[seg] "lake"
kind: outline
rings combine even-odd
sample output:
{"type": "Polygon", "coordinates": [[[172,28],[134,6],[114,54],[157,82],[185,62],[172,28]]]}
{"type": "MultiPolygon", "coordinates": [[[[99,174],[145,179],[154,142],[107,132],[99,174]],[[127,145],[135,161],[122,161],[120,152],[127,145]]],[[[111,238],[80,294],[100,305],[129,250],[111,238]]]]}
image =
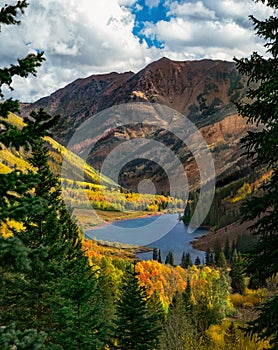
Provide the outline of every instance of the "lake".
{"type": "MultiPolygon", "coordinates": [[[[116,221],[104,226],[94,228],[85,230],[85,237],[91,239],[95,238],[98,240],[102,240],[112,242],[118,242],[127,244],[144,246],[161,249],[162,262],[164,262],[167,254],[170,250],[173,252],[175,264],[179,264],[180,263],[183,252],[189,252],[193,261],[193,263],[197,256],[203,261],[205,256],[205,252],[194,249],[190,242],[199,237],[209,232],[200,228],[192,233],[187,233],[187,226],[182,221],[178,221],[178,214],[164,214],[164,215],[116,221]]],[[[152,259],[152,251],[138,254],[139,258],[143,260],[147,260],[152,259]]]]}

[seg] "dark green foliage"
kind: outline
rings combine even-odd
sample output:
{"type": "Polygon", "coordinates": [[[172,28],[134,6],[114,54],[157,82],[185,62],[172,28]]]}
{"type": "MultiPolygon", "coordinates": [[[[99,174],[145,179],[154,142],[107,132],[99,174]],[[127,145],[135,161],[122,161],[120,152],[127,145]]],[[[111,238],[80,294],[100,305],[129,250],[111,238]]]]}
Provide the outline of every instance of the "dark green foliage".
{"type": "Polygon", "coordinates": [[[214,256],[214,261],[217,266],[218,264],[218,263],[222,249],[221,244],[219,239],[217,239],[214,244],[213,250],[214,256]]]}
{"type": "Polygon", "coordinates": [[[30,262],[28,258],[29,250],[22,242],[18,237],[14,237],[12,236],[8,238],[3,238],[0,234],[0,259],[1,263],[0,268],[0,280],[3,284],[5,280],[5,273],[14,272],[22,272],[26,271],[30,269],[30,262]]]}
{"type": "Polygon", "coordinates": [[[198,255],[197,258],[195,260],[194,264],[197,266],[201,265],[201,261],[198,255]]]}
{"type": "Polygon", "coordinates": [[[56,294],[60,299],[60,303],[56,303],[55,308],[52,305],[56,323],[55,329],[51,333],[55,343],[59,344],[66,349],[98,349],[103,348],[106,340],[106,330],[100,316],[103,311],[103,301],[99,298],[98,289],[99,285],[85,256],[79,258],[71,269],[68,277],[64,278],[58,286],[59,290],[56,294]]]}
{"type": "MultiPolygon", "coordinates": [[[[13,325],[2,321],[8,318],[13,318],[9,315],[10,307],[13,301],[13,291],[16,290],[20,292],[20,284],[26,282],[25,277],[31,270],[30,250],[16,234],[16,230],[13,230],[15,236],[8,239],[0,237],[1,253],[0,265],[1,275],[1,286],[0,290],[1,312],[1,323],[0,333],[1,349],[13,349],[16,343],[18,349],[42,349],[45,337],[34,330],[25,328],[20,330],[13,325]]],[[[23,222],[30,213],[39,212],[42,210],[41,203],[37,198],[33,198],[30,194],[39,181],[38,176],[34,173],[30,171],[25,174],[17,170],[15,170],[8,174],[0,174],[0,225],[7,222],[8,219],[14,219],[19,222],[23,222]]],[[[19,111],[19,102],[9,99],[0,103],[1,128],[0,139],[0,149],[4,146],[18,149],[22,147],[26,150],[31,150],[34,140],[46,135],[46,130],[30,124],[19,130],[7,122],[7,117],[9,112],[19,111]]],[[[38,54],[31,54],[23,59],[19,59],[17,65],[12,65],[8,68],[4,68],[0,69],[0,98],[4,98],[3,91],[3,84],[12,89],[12,81],[15,76],[26,77],[30,74],[36,75],[36,69],[44,59],[42,53],[38,54]]],[[[5,5],[0,11],[0,24],[7,25],[20,24],[16,17],[18,12],[22,12],[27,6],[27,1],[18,1],[16,5],[5,5]]],[[[16,319],[21,315],[19,313],[9,322],[16,319]]]]}
{"type": "Polygon", "coordinates": [[[192,303],[191,299],[192,297],[191,284],[189,276],[187,279],[187,282],[185,290],[182,294],[184,306],[186,311],[187,315],[191,314],[192,310],[192,303]]]}
{"type": "Polygon", "coordinates": [[[162,263],[161,252],[161,251],[159,248],[158,255],[158,262],[162,263]]]}
{"type": "Polygon", "coordinates": [[[24,1],[18,1],[16,5],[11,5],[5,4],[5,5],[0,11],[0,23],[7,25],[11,25],[20,24],[20,21],[16,19],[17,16],[19,11],[21,11],[21,13],[24,13],[24,9],[28,6],[28,4],[26,0],[22,0],[24,1]]]}
{"type": "Polygon", "coordinates": [[[171,251],[169,251],[166,257],[165,262],[166,266],[168,264],[174,266],[174,259],[173,252],[171,251]]]}
{"type": "Polygon", "coordinates": [[[167,316],[166,321],[163,326],[163,330],[161,339],[160,344],[160,350],[194,349],[200,349],[199,346],[201,343],[200,337],[195,327],[192,323],[190,319],[190,315],[188,311],[185,306],[183,296],[179,293],[177,293],[169,309],[167,316]]]}
{"type": "MultiPolygon", "coordinates": [[[[38,197],[28,195],[28,192],[37,186],[40,180],[39,174],[31,171],[25,174],[18,170],[15,170],[8,174],[0,174],[0,195],[2,199],[0,203],[0,221],[4,222],[7,218],[14,219],[19,222],[25,219],[28,215],[32,213],[36,214],[42,211],[42,202],[38,197]]],[[[33,112],[30,119],[25,118],[26,126],[19,130],[4,120],[4,121],[0,123],[5,125],[7,130],[0,134],[0,145],[3,144],[7,147],[13,147],[16,149],[23,147],[27,150],[35,149],[38,139],[49,134],[46,128],[54,126],[58,117],[52,118],[42,110],[37,113],[33,112]]]]}
{"type": "Polygon", "coordinates": [[[46,349],[45,342],[46,335],[42,333],[37,333],[36,330],[28,330],[20,331],[15,328],[14,324],[11,325],[0,327],[0,346],[1,350],[10,350],[14,349],[21,350],[41,350],[46,349]]]}
{"type": "Polygon", "coordinates": [[[236,243],[236,250],[242,254],[245,255],[246,253],[250,253],[255,247],[258,241],[258,236],[254,235],[246,234],[242,234],[237,238],[236,243]]]}
{"type": "Polygon", "coordinates": [[[165,322],[165,314],[162,302],[161,301],[160,297],[156,289],[148,299],[148,303],[147,304],[148,308],[150,311],[150,313],[156,315],[158,320],[162,323],[164,320],[165,322]]]}
{"type": "MultiPolygon", "coordinates": [[[[82,249],[79,231],[61,198],[61,191],[58,179],[51,173],[48,163],[48,150],[43,144],[43,137],[49,135],[48,130],[56,124],[57,117],[53,118],[41,109],[37,112],[32,112],[29,118],[24,119],[25,125],[21,130],[8,123],[7,112],[18,110],[18,103],[10,99],[0,104],[1,125],[0,144],[16,150],[23,149],[28,152],[29,162],[38,171],[25,173],[15,170],[7,174],[0,174],[0,225],[7,223],[13,219],[24,226],[20,229],[12,229],[13,237],[5,239],[0,235],[1,258],[0,319],[1,349],[24,349],[42,349],[46,348],[51,349],[98,349],[104,347],[104,327],[99,317],[101,313],[102,303],[97,302],[97,290],[98,282],[82,249]]],[[[30,54],[24,59],[19,59],[17,64],[0,70],[0,95],[3,84],[11,88],[12,78],[17,75],[24,78],[29,74],[35,74],[37,68],[44,59],[41,53],[37,55],[30,54]]],[[[6,24],[17,24],[15,17],[18,11],[28,6],[26,1],[18,1],[17,5],[4,7],[0,13],[0,22],[6,24]]]]}
{"type": "Polygon", "coordinates": [[[236,250],[233,255],[231,266],[230,274],[231,280],[231,285],[233,292],[234,293],[238,293],[243,294],[246,286],[245,287],[244,271],[244,267],[242,258],[240,253],[236,253],[238,252],[236,250]]]}
{"type": "Polygon", "coordinates": [[[249,323],[248,334],[258,334],[260,338],[265,340],[269,339],[272,349],[278,349],[278,340],[277,336],[278,332],[278,324],[277,320],[278,308],[278,296],[277,294],[272,298],[270,299],[259,308],[260,313],[257,319],[249,323]]]}
{"type": "Polygon", "coordinates": [[[231,261],[231,257],[232,257],[230,245],[229,240],[230,239],[226,238],[224,249],[224,254],[227,261],[229,262],[231,261]]]}
{"type": "MultiPolygon", "coordinates": [[[[18,328],[33,328],[48,333],[47,342],[51,344],[60,344],[68,349],[97,349],[99,344],[103,344],[102,325],[98,317],[102,304],[95,304],[97,281],[82,250],[78,227],[72,220],[61,198],[60,186],[57,178],[53,176],[48,165],[48,151],[43,145],[43,140],[39,138],[33,141],[33,147],[29,161],[38,171],[38,183],[28,197],[37,198],[40,204],[40,209],[36,213],[30,212],[22,222],[25,228],[18,232],[14,232],[16,238],[19,238],[28,251],[27,257],[30,263],[30,269],[26,270],[23,278],[9,278],[1,303],[5,311],[1,318],[3,323],[16,322],[18,328]]],[[[46,121],[46,115],[42,110],[32,116],[46,121]]]]}
{"type": "Polygon", "coordinates": [[[206,250],[205,260],[205,264],[208,266],[212,266],[214,263],[214,258],[213,254],[210,249],[209,247],[207,251],[206,250]]]}
{"type": "Polygon", "coordinates": [[[98,307],[98,312],[96,313],[98,316],[97,323],[100,325],[99,330],[101,330],[101,334],[99,334],[99,342],[109,343],[110,331],[115,314],[116,310],[116,300],[118,289],[118,283],[115,283],[115,276],[114,272],[115,270],[112,264],[106,256],[101,259],[100,269],[98,272],[98,282],[96,286],[95,294],[96,308],[98,307]]]}
{"type": "MultiPolygon", "coordinates": [[[[0,69],[0,97],[3,98],[2,86],[5,85],[11,90],[13,90],[12,85],[12,81],[14,76],[19,76],[25,78],[30,74],[36,75],[36,70],[41,64],[45,60],[43,56],[43,52],[35,54],[31,53],[22,59],[18,59],[18,65],[11,64],[9,68],[4,68],[0,69]]],[[[0,9],[0,30],[1,28],[1,24],[6,25],[13,25],[20,24],[20,21],[16,18],[19,12],[24,13],[24,10],[28,5],[27,1],[23,0],[24,1],[18,1],[16,5],[6,5],[0,9]]],[[[9,99],[5,101],[0,103],[0,116],[6,118],[9,112],[19,112],[19,102],[9,99]]],[[[1,137],[0,142],[2,142],[1,137]]]]}
{"type": "Polygon", "coordinates": [[[158,260],[158,249],[156,248],[154,248],[153,253],[153,260],[158,260]]]}
{"type": "MultiPolygon", "coordinates": [[[[277,13],[278,1],[260,1],[273,10],[272,15],[261,21],[250,15],[257,35],[264,40],[268,54],[266,58],[256,52],[252,54],[250,58],[236,59],[237,67],[241,73],[249,76],[249,83],[255,83],[255,87],[251,85],[247,95],[249,100],[237,104],[238,112],[247,119],[249,123],[254,123],[262,127],[256,131],[249,131],[246,137],[242,140],[247,157],[251,159],[253,167],[264,166],[273,171],[271,178],[268,182],[262,185],[259,191],[246,200],[242,208],[242,213],[245,220],[256,220],[251,229],[259,238],[255,248],[247,259],[247,272],[253,275],[260,285],[264,284],[267,278],[275,275],[278,271],[278,200],[278,114],[278,80],[277,76],[278,68],[278,37],[277,33],[278,23],[277,13]]],[[[252,332],[258,332],[260,337],[268,336],[273,338],[273,348],[277,348],[278,340],[278,315],[277,310],[278,298],[274,298],[266,302],[258,319],[253,323],[252,332]],[[272,315],[271,321],[266,321],[272,315]]]]}
{"type": "Polygon", "coordinates": [[[114,324],[113,338],[115,339],[114,349],[130,350],[159,349],[159,339],[161,328],[160,315],[156,312],[152,312],[148,305],[148,298],[145,290],[139,283],[136,272],[134,271],[127,270],[124,276],[120,294],[120,299],[117,306],[116,317],[114,324]]]}
{"type": "Polygon", "coordinates": [[[181,261],[181,267],[185,268],[186,269],[190,266],[192,266],[193,265],[190,254],[189,252],[185,253],[187,254],[183,253],[181,261]]]}
{"type": "Polygon", "coordinates": [[[221,250],[217,261],[217,265],[220,269],[221,268],[225,269],[227,267],[227,263],[225,255],[222,249],[221,250]]]}
{"type": "Polygon", "coordinates": [[[237,242],[234,240],[233,239],[231,250],[231,256],[233,256],[233,255],[236,250],[239,251],[237,246],[237,242]]]}

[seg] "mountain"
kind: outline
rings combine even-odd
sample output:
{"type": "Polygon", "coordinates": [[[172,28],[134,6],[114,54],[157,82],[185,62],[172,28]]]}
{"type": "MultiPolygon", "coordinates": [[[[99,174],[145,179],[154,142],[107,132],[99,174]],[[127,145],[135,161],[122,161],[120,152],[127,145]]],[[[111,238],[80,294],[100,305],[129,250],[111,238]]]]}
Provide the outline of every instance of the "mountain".
{"type": "Polygon", "coordinates": [[[137,101],[161,103],[172,108],[185,115],[194,121],[200,123],[212,115],[223,110],[223,114],[231,112],[225,110],[231,108],[231,103],[244,95],[247,79],[239,75],[233,62],[207,60],[178,62],[163,58],[150,64],[136,74],[131,72],[95,75],[82,79],[78,79],[61,89],[31,104],[22,105],[23,115],[33,109],[44,108],[51,114],[61,114],[61,119],[59,127],[56,131],[56,137],[64,145],[68,140],[74,129],[87,119],[100,111],[117,104],[137,101]]]}
{"type": "MultiPolygon", "coordinates": [[[[144,211],[155,212],[159,211],[168,205],[169,208],[174,207],[182,208],[184,204],[183,200],[158,195],[154,196],[146,193],[137,194],[133,194],[123,188],[119,188],[118,184],[98,171],[93,168],[77,155],[66,148],[50,137],[45,137],[45,143],[49,150],[49,163],[51,171],[60,178],[62,186],[62,195],[67,205],[74,209],[74,215],[76,215],[81,225],[91,227],[97,224],[101,224],[112,218],[115,220],[124,216],[120,213],[123,212],[125,217],[130,217],[134,216],[133,210],[139,215],[144,211]],[[116,215],[107,213],[109,211],[117,212],[116,215]]],[[[23,172],[32,171],[36,171],[29,162],[29,153],[21,149],[7,148],[2,145],[0,152],[0,173],[7,174],[16,169],[23,172]]],[[[25,125],[22,118],[10,112],[8,119],[9,123],[20,129],[25,125]]]]}
{"type": "MultiPolygon", "coordinates": [[[[109,107],[129,102],[148,102],[161,104],[169,107],[181,113],[195,123],[202,133],[213,155],[218,179],[224,183],[231,178],[246,174],[249,170],[241,170],[248,167],[241,155],[239,141],[246,132],[247,128],[245,121],[237,115],[233,102],[243,97],[246,91],[247,78],[239,74],[233,62],[208,60],[179,62],[163,58],[150,64],[136,74],[131,72],[95,75],[82,79],[78,79],[58,91],[31,104],[22,105],[22,114],[26,116],[32,109],[45,108],[50,114],[61,114],[60,123],[53,131],[55,139],[65,146],[75,131],[84,121],[109,107]]],[[[137,136],[155,139],[177,153],[183,153],[182,161],[187,171],[191,188],[198,188],[197,171],[196,164],[185,147],[177,152],[178,140],[160,127],[153,129],[128,127],[116,128],[104,136],[90,154],[87,161],[97,169],[100,170],[104,160],[114,147],[137,136]]],[[[120,179],[121,185],[136,191],[139,182],[147,175],[158,184],[160,192],[169,190],[166,176],[157,165],[149,162],[135,161],[127,165],[121,175],[120,179]]],[[[81,144],[76,146],[76,150],[81,156],[85,141],[81,144]]],[[[113,125],[113,116],[110,121],[106,121],[108,125],[113,125]]],[[[180,119],[181,127],[184,123],[180,119]]]]}

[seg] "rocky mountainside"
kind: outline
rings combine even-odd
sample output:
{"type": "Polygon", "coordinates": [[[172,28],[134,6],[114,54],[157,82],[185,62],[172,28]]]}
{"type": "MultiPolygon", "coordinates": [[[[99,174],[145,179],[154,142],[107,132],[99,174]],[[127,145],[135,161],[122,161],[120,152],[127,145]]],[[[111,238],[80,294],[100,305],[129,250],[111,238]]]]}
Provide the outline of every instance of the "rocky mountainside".
{"type": "MultiPolygon", "coordinates": [[[[247,79],[238,74],[234,62],[208,60],[179,62],[163,58],[150,64],[136,74],[131,72],[99,75],[93,75],[84,79],[79,79],[30,105],[23,105],[21,114],[26,115],[31,110],[44,107],[50,114],[61,114],[60,123],[54,131],[54,137],[65,146],[78,126],[97,113],[115,105],[130,102],[142,102],[158,103],[169,107],[181,113],[195,123],[199,127],[213,154],[218,179],[230,178],[233,174],[241,171],[246,165],[240,154],[239,140],[245,133],[247,128],[244,120],[237,115],[233,103],[244,96],[246,89],[247,79]]],[[[158,128],[156,130],[144,128],[138,130],[126,127],[119,130],[113,130],[107,135],[103,139],[89,156],[89,161],[95,168],[100,169],[104,159],[115,146],[138,135],[142,137],[154,138],[172,149],[177,151],[178,140],[173,139],[166,131],[158,128]]],[[[156,165],[140,161],[136,161],[126,166],[120,180],[124,186],[136,190],[139,181],[148,174],[160,185],[160,192],[168,189],[167,180],[164,174],[156,165]]],[[[197,170],[194,160],[189,155],[188,150],[176,152],[185,154],[182,160],[188,172],[189,181],[193,187],[198,187],[197,170]]],[[[82,154],[82,143],[76,147],[77,152],[82,154]]]]}
{"type": "Polygon", "coordinates": [[[164,104],[191,118],[195,122],[200,122],[206,119],[211,119],[211,115],[223,111],[225,117],[227,106],[231,107],[231,102],[241,97],[245,93],[246,79],[238,74],[233,62],[207,60],[178,62],[163,58],[150,64],[138,73],[127,72],[122,74],[114,73],[99,75],[95,75],[82,79],[78,79],[65,87],[58,90],[49,96],[43,98],[32,104],[23,106],[23,114],[27,114],[30,110],[42,107],[52,114],[61,114],[60,128],[56,131],[56,136],[63,144],[67,142],[72,132],[72,126],[74,129],[82,122],[102,110],[117,104],[138,101],[146,101],[164,104]]]}

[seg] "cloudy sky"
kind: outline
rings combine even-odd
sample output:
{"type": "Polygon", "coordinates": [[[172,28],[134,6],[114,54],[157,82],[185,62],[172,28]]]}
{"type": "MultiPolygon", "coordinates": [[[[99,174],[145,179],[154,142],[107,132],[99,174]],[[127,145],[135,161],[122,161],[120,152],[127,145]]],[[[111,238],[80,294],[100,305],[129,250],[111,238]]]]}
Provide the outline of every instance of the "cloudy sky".
{"type": "MultiPolygon", "coordinates": [[[[255,35],[248,16],[252,14],[262,20],[270,15],[268,7],[250,0],[29,0],[29,6],[21,20],[21,26],[2,26],[0,36],[0,67],[6,66],[11,63],[16,63],[16,58],[23,57],[28,53],[43,50],[47,60],[39,70],[37,78],[15,80],[13,85],[15,89],[11,96],[27,102],[34,101],[53,92],[78,78],[98,73],[132,71],[137,72],[151,62],[164,56],[176,60],[190,60],[206,58],[227,60],[232,61],[233,57],[249,56],[253,51],[264,52],[262,44],[255,35]]],[[[8,2],[13,4],[17,1],[0,0],[1,8],[8,2]]]]}

